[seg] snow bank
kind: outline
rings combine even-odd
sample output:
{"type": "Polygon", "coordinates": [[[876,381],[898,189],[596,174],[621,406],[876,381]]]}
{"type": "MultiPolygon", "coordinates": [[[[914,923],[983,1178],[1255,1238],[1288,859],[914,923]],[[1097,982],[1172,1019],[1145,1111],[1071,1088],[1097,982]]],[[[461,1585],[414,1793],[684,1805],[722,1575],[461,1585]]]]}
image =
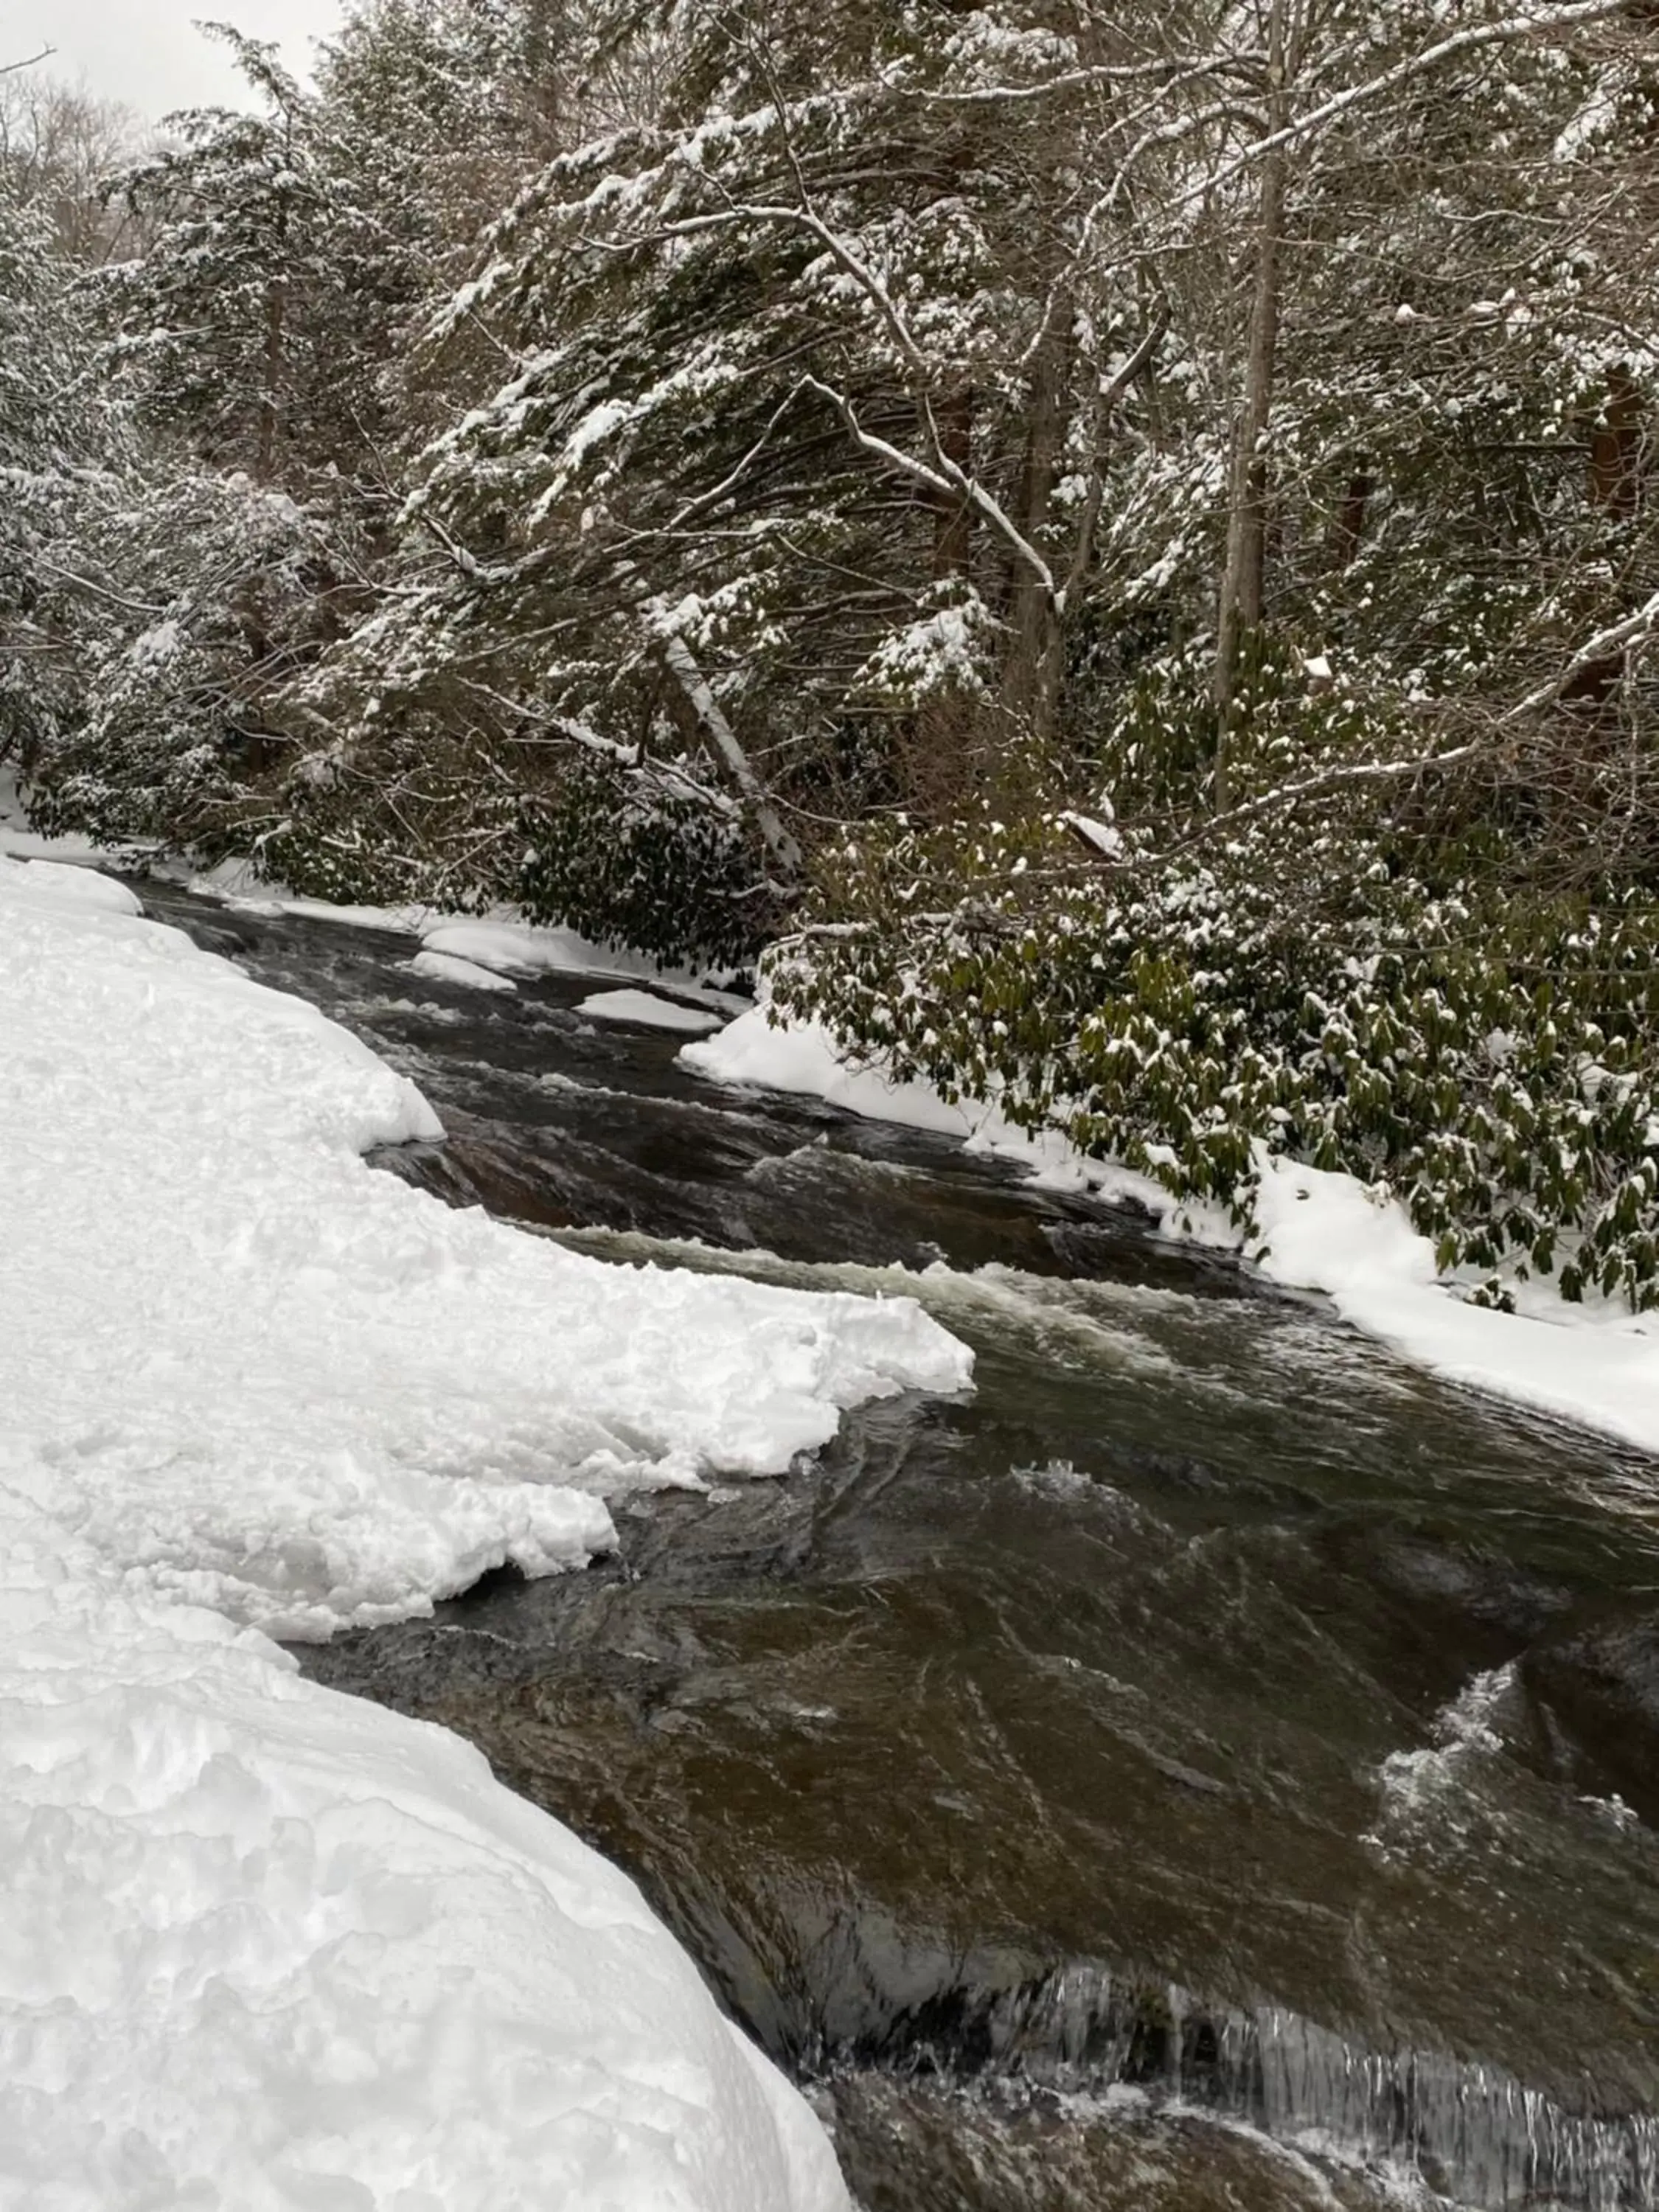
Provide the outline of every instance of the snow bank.
{"type": "MultiPolygon", "coordinates": [[[[661,968],[651,956],[629,949],[601,945],[571,929],[528,924],[508,909],[483,919],[426,916],[420,925],[424,956],[458,958],[502,976],[562,974],[647,983],[664,982],[726,1017],[749,1002],[727,992],[708,989],[697,972],[684,968],[661,968]]],[[[629,994],[644,1000],[649,994],[629,994]]]]}
{"type": "MultiPolygon", "coordinates": [[[[1255,1263],[1281,1286],[1323,1292],[1349,1322],[1441,1376],[1589,1426],[1650,1451],[1659,1451],[1659,1338],[1651,1316],[1638,1320],[1620,1306],[1566,1306],[1546,1284],[1517,1286],[1521,1313],[1504,1315],[1468,1305],[1436,1272],[1433,1252],[1396,1201],[1380,1203],[1357,1180],[1263,1157],[1258,1217],[1264,1249],[1255,1263]]],[[[683,1048],[680,1062],[710,1079],[816,1096],[855,1114],[933,1131],[1024,1165],[1040,1184],[1134,1200],[1156,1215],[1166,1229],[1202,1243],[1237,1248],[1241,1239],[1218,1208],[1178,1205],[1161,1186],[1126,1169],[1085,1159],[1056,1133],[1030,1138],[983,1101],[952,1106],[925,1083],[890,1084],[876,1070],[849,1066],[828,1031],[816,1023],[771,1027],[764,1007],[756,1007],[715,1036],[683,1048]]]]}
{"type": "Polygon", "coordinates": [[[1089,1159],[1054,1131],[1033,1134],[1012,1124],[994,1104],[978,1099],[951,1103],[924,1081],[892,1082],[876,1067],[851,1066],[825,1026],[809,1021],[774,1026],[764,1004],[744,1011],[717,1034],[682,1048],[679,1063],[709,1079],[819,1097],[857,1115],[939,1133],[957,1139],[966,1150],[1006,1159],[1023,1167],[1042,1188],[1091,1192],[1136,1203],[1161,1217],[1170,1210],[1170,1194],[1152,1179],[1113,1163],[1089,1159]]]}
{"type": "Polygon", "coordinates": [[[129,1586],[176,1595],[291,1637],[404,1616],[507,1559],[535,1574],[581,1563],[613,1537],[601,1492],[721,1474],[772,1474],[833,1434],[841,1408],[899,1387],[961,1388],[969,1355],[911,1303],[810,1297],[754,1285],[605,1265],[435,1200],[361,1164],[366,1147],[441,1133],[419,1092],[308,1005],[258,987],[176,933],[67,899],[56,872],[0,862],[0,1124],[8,1158],[0,1196],[0,1308],[18,1320],[0,1334],[0,1480],[124,1569],[129,1586]]]}
{"type": "Polygon", "coordinates": [[[266,1639],[195,1607],[133,1602],[78,1543],[23,1525],[11,1500],[0,1503],[0,1832],[8,1905],[0,1926],[0,2203],[10,2212],[498,2212],[540,2205],[620,2212],[847,2212],[829,2143],[802,2100],[717,2013],[692,1966],[628,1881],[558,1825],[495,1784],[483,1758],[446,1732],[305,1683],[266,1639]]]}
{"type": "Polygon", "coordinates": [[[603,1492],[637,1483],[782,1468],[858,1398],[908,1385],[962,1387],[969,1356],[915,1306],[605,1266],[436,1202],[362,1163],[365,1146],[440,1133],[420,1093],[325,1018],[133,915],[130,895],[85,871],[0,862],[0,1838],[9,1908],[0,1918],[0,2207],[21,2211],[494,2212],[551,2205],[600,2212],[848,2212],[830,2148],[804,2101],[718,2013],[690,1961],[626,1880],[558,1825],[495,1785],[483,1760],[447,1734],[305,1683],[261,1628],[301,1636],[417,1613],[502,1559],[537,1573],[580,1563],[613,1538],[603,1492]]]}
{"type": "Polygon", "coordinates": [[[61,902],[132,916],[142,915],[142,902],[130,887],[86,866],[77,866],[41,858],[28,861],[21,885],[29,894],[45,893],[61,902]]]}
{"type": "MultiPolygon", "coordinates": [[[[155,873],[184,882],[190,890],[246,912],[315,920],[417,939],[422,948],[410,964],[416,974],[482,989],[511,990],[514,977],[557,974],[667,985],[724,1019],[747,1006],[747,997],[711,987],[701,971],[684,967],[661,967],[652,956],[628,948],[603,945],[572,929],[528,923],[516,908],[499,907],[481,919],[459,917],[416,903],[391,906],[332,903],[301,895],[259,874],[252,859],[231,858],[199,871],[189,860],[145,854],[155,873]]],[[[0,764],[0,856],[71,863],[109,860],[109,854],[78,835],[47,838],[27,829],[14,771],[0,764]]]]}
{"type": "Polygon", "coordinates": [[[408,964],[412,973],[437,981],[472,988],[496,994],[516,994],[517,987],[509,976],[480,966],[472,961],[447,953],[424,949],[408,964]]]}
{"type": "Polygon", "coordinates": [[[1651,1320],[1611,1305],[1569,1307],[1543,1285],[1530,1312],[1505,1315],[1471,1305],[1436,1273],[1432,1246],[1414,1231],[1398,1201],[1378,1201],[1353,1178],[1264,1158],[1258,1218],[1266,1250],[1259,1263],[1269,1278],[1286,1286],[1322,1290],[1346,1320],[1408,1358],[1446,1378],[1595,1429],[1650,1451],[1659,1451],[1659,1343],[1651,1320]]]}
{"type": "Polygon", "coordinates": [[[185,877],[190,889],[241,909],[275,916],[290,915],[414,937],[422,947],[410,964],[416,974],[479,988],[513,989],[514,978],[554,974],[646,983],[660,982],[706,1005],[722,1019],[748,1005],[747,998],[709,986],[701,972],[682,967],[661,968],[652,956],[631,949],[604,945],[569,928],[532,924],[512,907],[498,908],[483,918],[459,917],[416,904],[389,907],[337,905],[295,894],[284,886],[261,879],[247,860],[232,860],[185,877]]]}
{"type": "Polygon", "coordinates": [[[0,761],[0,855],[20,860],[44,859],[61,862],[98,860],[109,860],[109,854],[97,848],[87,837],[76,834],[47,836],[31,830],[27,825],[14,766],[0,761]]]}

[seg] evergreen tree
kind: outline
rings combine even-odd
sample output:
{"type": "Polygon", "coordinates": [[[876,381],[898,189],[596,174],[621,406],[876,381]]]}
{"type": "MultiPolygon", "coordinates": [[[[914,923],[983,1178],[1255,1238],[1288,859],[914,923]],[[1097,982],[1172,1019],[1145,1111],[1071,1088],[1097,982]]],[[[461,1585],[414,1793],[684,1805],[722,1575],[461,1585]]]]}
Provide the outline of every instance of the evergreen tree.
{"type": "Polygon", "coordinates": [[[118,449],[118,432],[95,396],[91,348],[76,317],[69,269],[58,253],[48,211],[38,198],[27,198],[7,164],[0,162],[0,754],[13,754],[26,765],[74,710],[81,678],[58,610],[67,592],[95,592],[96,586],[79,578],[77,537],[85,507],[118,449]]]}
{"type": "Polygon", "coordinates": [[[276,52],[224,26],[213,26],[260,106],[256,112],[199,109],[168,118],[177,142],[125,173],[112,189],[143,227],[144,252],[106,271],[101,288],[116,334],[116,358],[144,422],[207,463],[295,489],[339,460],[349,445],[356,380],[331,344],[339,276],[333,234],[339,214],[318,155],[313,100],[280,64],[276,52]]]}

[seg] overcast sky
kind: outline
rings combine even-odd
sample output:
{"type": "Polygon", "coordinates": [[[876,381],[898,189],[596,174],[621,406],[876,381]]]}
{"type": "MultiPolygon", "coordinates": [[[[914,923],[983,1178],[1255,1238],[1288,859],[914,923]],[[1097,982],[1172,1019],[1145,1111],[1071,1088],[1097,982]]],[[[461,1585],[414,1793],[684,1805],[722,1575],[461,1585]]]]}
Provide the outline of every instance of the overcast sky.
{"type": "Polygon", "coordinates": [[[256,38],[280,42],[285,61],[301,75],[308,70],[312,38],[331,31],[340,21],[340,0],[0,0],[0,62],[16,59],[49,46],[56,51],[42,69],[71,82],[82,82],[98,96],[122,101],[148,121],[177,107],[235,101],[237,81],[218,47],[192,27],[198,20],[228,20],[256,38]]]}

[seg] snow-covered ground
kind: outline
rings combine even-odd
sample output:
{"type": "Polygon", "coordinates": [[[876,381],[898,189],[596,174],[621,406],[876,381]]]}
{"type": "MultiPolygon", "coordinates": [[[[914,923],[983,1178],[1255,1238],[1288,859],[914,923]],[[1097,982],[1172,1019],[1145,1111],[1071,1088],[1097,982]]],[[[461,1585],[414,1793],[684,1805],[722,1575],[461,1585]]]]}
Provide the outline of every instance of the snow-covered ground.
{"type": "Polygon", "coordinates": [[[559,1825],[495,1784],[483,1758],[447,1733],[304,1682],[265,1639],[200,1607],[131,1599],[75,1540],[8,1517],[0,1558],[0,2207],[21,2212],[847,2212],[831,2149],[805,2102],[716,2011],[692,1966],[627,1880],[559,1825]]]}
{"type": "Polygon", "coordinates": [[[419,1092],[324,1017],[136,915],[131,893],[87,867],[0,860],[0,1819],[7,1874],[0,1928],[0,2207],[9,2212],[181,2207],[434,2212],[566,2204],[620,2212],[829,2212],[846,2202],[825,2140],[799,2098],[731,2031],[630,1884],[553,1822],[510,1797],[454,1739],[304,1683],[262,1631],[300,1637],[417,1613],[502,1559],[536,1573],[580,1565],[613,1540],[605,1497],[628,1486],[779,1470],[833,1432],[841,1407],[898,1387],[963,1388],[969,1355],[915,1306],[600,1264],[435,1200],[362,1164],[365,1146],[437,1133],[419,1092]]]}
{"type": "MultiPolygon", "coordinates": [[[[1610,1301],[1566,1305],[1547,1283],[1516,1284],[1517,1314],[1504,1315],[1472,1306],[1437,1274],[1432,1249],[1393,1200],[1379,1203],[1356,1179],[1264,1158],[1255,1264],[1281,1286],[1323,1291],[1348,1322],[1441,1376],[1598,1430],[1650,1451],[1659,1451],[1659,1328],[1610,1301]]],[[[823,1028],[808,1023],[774,1028],[763,1006],[744,1012],[719,1034],[683,1048],[681,1062],[711,1079],[817,1096],[854,1113],[955,1135],[968,1147],[1014,1160],[1047,1188],[1091,1189],[1108,1198],[1130,1198],[1153,1212],[1170,1234],[1236,1247],[1239,1237],[1220,1209],[1178,1205],[1158,1183],[1126,1169],[1083,1158],[1054,1133],[1030,1137],[982,1101],[951,1105],[925,1083],[890,1084],[876,1070],[849,1066],[823,1028]]]]}

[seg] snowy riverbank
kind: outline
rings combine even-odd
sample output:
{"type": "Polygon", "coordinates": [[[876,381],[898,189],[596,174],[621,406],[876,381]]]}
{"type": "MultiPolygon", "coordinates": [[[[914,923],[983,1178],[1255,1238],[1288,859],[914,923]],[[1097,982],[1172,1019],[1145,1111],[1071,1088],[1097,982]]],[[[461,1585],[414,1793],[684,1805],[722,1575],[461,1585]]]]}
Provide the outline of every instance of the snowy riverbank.
{"type": "MultiPolygon", "coordinates": [[[[1517,1313],[1508,1315],[1470,1306],[1436,1272],[1433,1251],[1395,1200],[1379,1202],[1354,1178],[1272,1160],[1266,1163],[1258,1210],[1261,1236],[1251,1262],[1281,1287],[1322,1291],[1350,1323],[1443,1377],[1585,1425],[1650,1451],[1659,1452],[1659,1316],[1636,1316],[1610,1302],[1566,1305],[1547,1282],[1515,1285],[1517,1313]]],[[[951,1105],[925,1083],[890,1084],[878,1071],[849,1066],[825,1030],[810,1023],[775,1029],[763,1006],[742,1013],[719,1034],[685,1046],[681,1062],[708,1079],[820,1097],[854,1113],[936,1131],[1020,1165],[1046,1188],[1092,1190],[1106,1199],[1128,1199],[1156,1216],[1169,1234],[1236,1249],[1241,1239],[1220,1208],[1179,1205],[1152,1179],[1115,1164],[1084,1158],[1055,1133],[1031,1136],[979,1101],[951,1105]]]]}
{"type": "Polygon", "coordinates": [[[580,1565],[612,1540],[605,1498],[626,1487],[779,1470],[833,1432],[841,1407],[899,1387],[962,1388],[969,1356],[916,1307],[601,1265],[433,1200],[362,1164],[365,1147],[435,1133],[420,1094],[325,1018],[137,917],[131,893],[89,870],[0,860],[0,1397],[1,1818],[9,1879],[0,1954],[0,2206],[39,2212],[191,2203],[423,2212],[566,2203],[632,2212],[829,2212],[846,2201],[825,2140],[805,2106],[717,2014],[690,1964],[626,1881],[555,1823],[511,1797],[454,1738],[305,1684],[262,1631],[300,1637],[417,1613],[502,1559],[536,1573],[580,1565]]]}

